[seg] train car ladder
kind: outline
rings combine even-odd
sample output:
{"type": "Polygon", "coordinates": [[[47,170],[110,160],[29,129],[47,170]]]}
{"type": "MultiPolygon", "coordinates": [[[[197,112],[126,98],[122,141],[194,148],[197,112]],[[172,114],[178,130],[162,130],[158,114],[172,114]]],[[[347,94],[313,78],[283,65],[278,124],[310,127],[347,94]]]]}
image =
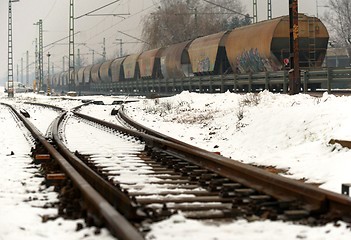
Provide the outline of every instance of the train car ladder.
{"type": "Polygon", "coordinates": [[[315,17],[311,17],[309,18],[308,19],[308,59],[309,67],[314,67],[316,63],[315,63],[317,59],[316,58],[316,19],[315,17]]]}

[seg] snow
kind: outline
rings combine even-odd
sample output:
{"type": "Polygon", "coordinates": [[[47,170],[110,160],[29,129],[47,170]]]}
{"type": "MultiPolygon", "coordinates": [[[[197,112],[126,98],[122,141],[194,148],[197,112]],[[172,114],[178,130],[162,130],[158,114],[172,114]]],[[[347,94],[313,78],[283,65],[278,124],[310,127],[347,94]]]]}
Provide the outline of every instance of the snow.
{"type": "MultiPolygon", "coordinates": [[[[69,240],[84,239],[96,239],[95,228],[85,228],[79,231],[76,231],[77,224],[81,222],[84,226],[83,220],[72,221],[60,218],[42,223],[43,218],[47,216],[54,216],[58,213],[56,208],[48,208],[44,207],[46,203],[50,203],[57,202],[57,195],[51,188],[47,188],[41,184],[44,179],[40,175],[40,169],[31,164],[30,149],[34,146],[28,132],[24,135],[21,129],[24,128],[22,124],[17,124],[6,107],[0,105],[0,159],[1,163],[0,176],[0,238],[5,240],[30,239],[36,240],[41,239],[65,239],[69,240]],[[10,155],[12,150],[15,155],[10,155]]],[[[48,126],[55,116],[55,114],[49,114],[45,116],[39,114],[35,124],[37,126],[41,126],[40,131],[45,133],[48,126]]],[[[29,109],[27,105],[21,104],[15,98],[12,102],[4,98],[3,89],[0,89],[1,93],[1,102],[11,102],[14,105],[29,109]]],[[[114,239],[105,228],[99,236],[102,239],[114,239]]],[[[33,113],[34,109],[32,105],[29,112],[33,113]]]]}
{"type": "MultiPolygon", "coordinates": [[[[236,94],[232,93],[214,94],[201,94],[185,92],[173,97],[157,99],[144,99],[126,105],[126,111],[133,118],[152,128],[176,138],[205,149],[218,152],[234,160],[257,165],[274,166],[288,171],[280,174],[290,178],[307,180],[307,182],[320,184],[321,188],[340,193],[341,183],[351,183],[351,151],[340,146],[328,144],[331,138],[351,140],[351,113],[349,109],[351,97],[337,97],[325,93],[320,99],[302,94],[291,96],[270,93],[265,91],[258,94],[236,94]]],[[[32,167],[29,155],[32,144],[28,136],[24,136],[5,108],[0,106],[0,155],[2,162],[0,170],[0,239],[17,239],[21,238],[36,239],[113,239],[105,229],[99,236],[94,236],[94,228],[85,228],[79,232],[75,230],[78,221],[68,221],[61,218],[43,223],[41,216],[55,214],[57,209],[34,207],[43,205],[47,198],[49,202],[56,201],[56,194],[40,185],[42,178],[35,177],[39,170],[32,167]],[[12,150],[16,155],[9,155],[12,150]]],[[[319,227],[302,226],[291,223],[265,221],[249,222],[242,220],[217,224],[186,219],[180,212],[166,220],[152,225],[146,238],[167,240],[172,239],[254,239],[319,239],[351,239],[351,230],[347,223],[340,222],[319,227]]],[[[17,94],[15,99],[8,99],[1,89],[0,101],[15,104],[17,108],[24,108],[35,116],[39,108],[23,105],[23,101],[35,101],[55,104],[66,109],[79,105],[81,101],[49,97],[33,94],[17,94]]],[[[118,122],[110,113],[116,105],[90,105],[82,108],[81,112],[112,122],[118,122]]],[[[52,110],[52,114],[36,118],[36,124],[42,126],[40,131],[44,132],[58,113],[52,110]]],[[[85,98],[104,101],[110,104],[115,97],[94,97],[90,96],[85,98]]]]}
{"type": "Polygon", "coordinates": [[[257,165],[274,166],[280,169],[288,170],[286,176],[297,179],[308,178],[307,182],[320,184],[322,188],[340,193],[342,183],[351,182],[350,172],[351,168],[351,150],[342,148],[338,145],[329,145],[331,138],[351,140],[351,131],[350,127],[351,113],[347,110],[351,103],[351,97],[336,97],[325,93],[321,99],[302,94],[293,96],[288,96],[264,91],[257,95],[251,94],[241,95],[229,93],[211,95],[185,92],[174,97],[155,100],[145,100],[129,104],[126,108],[127,113],[135,119],[142,122],[147,126],[158,130],[173,137],[210,151],[220,152],[224,156],[243,162],[257,165]]]}

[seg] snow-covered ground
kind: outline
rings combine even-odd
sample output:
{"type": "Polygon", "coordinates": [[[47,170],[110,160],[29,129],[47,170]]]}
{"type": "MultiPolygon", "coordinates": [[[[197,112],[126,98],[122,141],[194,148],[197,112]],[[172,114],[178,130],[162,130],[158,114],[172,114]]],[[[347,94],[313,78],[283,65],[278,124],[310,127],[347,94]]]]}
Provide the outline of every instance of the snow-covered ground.
{"type": "MultiPolygon", "coordinates": [[[[286,177],[298,179],[307,179],[308,182],[321,184],[320,187],[340,193],[342,183],[351,182],[351,151],[340,146],[327,144],[331,138],[351,140],[350,110],[351,97],[337,97],[326,94],[321,98],[316,98],[305,95],[290,96],[263,92],[257,95],[250,94],[240,95],[231,93],[217,94],[200,94],[184,92],[174,97],[140,101],[126,105],[126,110],[132,117],[157,130],[207,150],[219,152],[223,155],[245,163],[274,166],[288,170],[286,177]]],[[[34,193],[26,189],[39,189],[39,181],[32,177],[34,169],[27,169],[31,160],[28,156],[31,144],[21,135],[11,137],[14,131],[8,132],[16,127],[6,115],[4,108],[0,108],[1,113],[0,138],[2,166],[0,170],[0,224],[0,239],[13,239],[23,237],[31,239],[82,239],[85,233],[94,238],[92,229],[75,232],[75,222],[59,219],[40,224],[42,211],[49,211],[39,208],[33,208],[30,203],[23,201],[34,193]],[[14,156],[7,156],[12,148],[18,149],[14,156]],[[23,206],[23,213],[19,212],[19,206],[23,206]],[[8,209],[4,214],[3,205],[8,209]],[[14,138],[12,142],[7,139],[14,138]]],[[[328,239],[351,239],[351,231],[347,224],[341,222],[335,227],[332,223],[322,227],[309,227],[296,225],[289,223],[264,221],[249,223],[244,220],[216,225],[185,219],[181,213],[169,219],[153,225],[147,239],[228,239],[311,239],[315,240],[328,239]]],[[[115,121],[114,117],[109,115],[114,105],[97,106],[93,105],[82,108],[82,112],[110,121],[115,121]]],[[[26,100],[35,99],[39,102],[53,102],[46,97],[29,94],[18,94],[13,102],[20,106],[22,95],[26,100]]],[[[67,108],[78,105],[77,101],[63,101],[55,99],[56,103],[67,108]]],[[[95,239],[112,239],[105,231],[95,239]]],[[[111,103],[111,98],[95,97],[93,98],[111,103]]],[[[2,95],[0,101],[9,101],[0,89],[2,95]]],[[[39,194],[52,195],[45,190],[39,194]]]]}
{"type": "Polygon", "coordinates": [[[246,163],[271,166],[288,170],[288,177],[299,179],[305,178],[308,182],[321,184],[322,188],[337,192],[341,192],[341,184],[351,182],[351,151],[336,145],[329,145],[331,138],[351,140],[351,113],[349,109],[351,105],[351,97],[336,97],[325,93],[321,99],[305,95],[288,96],[264,91],[257,95],[251,94],[241,95],[229,93],[211,95],[207,94],[197,94],[185,92],[174,97],[154,100],[145,100],[127,105],[126,110],[128,114],[137,120],[152,128],[157,129],[169,135],[210,151],[216,151],[227,157],[246,163]]]}
{"type": "MultiPolygon", "coordinates": [[[[30,240],[49,239],[65,239],[69,240],[86,239],[95,239],[97,238],[107,240],[114,239],[106,229],[103,229],[99,235],[95,235],[96,228],[85,228],[76,232],[77,224],[84,224],[83,220],[72,221],[60,218],[43,222],[44,219],[57,215],[57,208],[45,207],[49,203],[57,202],[57,195],[52,188],[47,188],[41,184],[44,180],[41,176],[39,168],[31,164],[32,160],[30,156],[31,147],[34,146],[29,133],[23,134],[23,128],[22,124],[17,124],[7,108],[0,104],[0,159],[1,163],[0,172],[0,240],[11,240],[26,239],[30,240]]],[[[37,97],[22,94],[23,98],[19,96],[13,99],[9,100],[4,93],[3,88],[0,88],[0,102],[5,102],[10,103],[19,109],[22,108],[27,109],[31,116],[37,116],[31,119],[41,132],[45,134],[47,129],[51,122],[58,114],[53,111],[47,110],[29,105],[23,104],[23,100],[32,100],[37,97]]],[[[44,101],[52,102],[41,96],[38,96],[44,101]]],[[[73,107],[76,101],[70,103],[73,107]]]]}

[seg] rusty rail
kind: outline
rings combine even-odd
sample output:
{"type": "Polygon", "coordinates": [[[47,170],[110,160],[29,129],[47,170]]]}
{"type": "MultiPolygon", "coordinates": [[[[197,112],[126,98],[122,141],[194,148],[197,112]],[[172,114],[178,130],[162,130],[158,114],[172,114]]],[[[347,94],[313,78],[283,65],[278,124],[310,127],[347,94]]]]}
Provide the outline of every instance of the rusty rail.
{"type": "Polygon", "coordinates": [[[53,136],[58,148],[63,155],[72,165],[100,194],[104,196],[104,198],[128,219],[137,221],[145,218],[146,214],[142,212],[142,210],[126,196],[123,192],[119,190],[114,186],[113,186],[91,169],[76,156],[70,152],[68,148],[64,145],[60,138],[58,133],[59,125],[66,115],[63,113],[54,125],[53,136]]]}
{"type": "Polygon", "coordinates": [[[26,104],[35,105],[43,107],[51,108],[57,110],[57,111],[61,111],[61,112],[65,111],[63,108],[56,106],[43,103],[33,102],[23,102],[26,104]]]}
{"type": "MultiPolygon", "coordinates": [[[[96,191],[64,157],[56,150],[54,146],[50,144],[28,120],[19,113],[10,105],[4,104],[10,108],[18,117],[24,124],[32,134],[36,140],[41,143],[50,154],[52,158],[56,160],[62,169],[64,171],[80,190],[84,198],[88,203],[90,208],[95,211],[98,211],[113,235],[114,235],[120,239],[144,239],[138,231],[117,211],[96,191]]],[[[53,125],[57,128],[59,120],[60,119],[56,119],[53,125]]]]}
{"type": "Polygon", "coordinates": [[[345,147],[351,149],[351,141],[344,140],[332,139],[329,141],[329,144],[339,144],[343,147],[345,147]]]}
{"type": "Polygon", "coordinates": [[[124,111],[124,107],[122,104],[121,106],[118,110],[118,114],[122,120],[123,120],[136,129],[142,132],[159,138],[172,142],[182,145],[190,147],[195,147],[191,145],[183,142],[171,137],[156,131],[141,124],[137,122],[132,120],[124,111]]]}
{"type": "MultiPolygon", "coordinates": [[[[306,208],[314,211],[334,213],[351,221],[351,198],[329,191],[321,189],[317,187],[302,183],[295,180],[282,177],[241,163],[195,147],[188,148],[188,144],[179,145],[177,140],[172,144],[173,139],[146,127],[134,121],[125,114],[122,107],[119,111],[121,118],[140,131],[154,135],[167,140],[165,141],[150,139],[144,139],[151,146],[166,150],[172,154],[182,158],[186,157],[196,164],[204,167],[230,179],[249,186],[270,195],[283,200],[300,199],[307,203],[306,208]]],[[[344,143],[345,141],[339,143],[344,143]]]]}
{"type": "MultiPolygon", "coordinates": [[[[35,102],[25,102],[25,104],[28,104],[35,105],[43,107],[52,108],[58,111],[64,112],[65,110],[65,109],[60,107],[48,104],[35,102]]],[[[74,111],[84,106],[88,105],[92,103],[91,101],[88,101],[73,108],[70,110],[74,111]]]]}
{"type": "Polygon", "coordinates": [[[334,214],[343,218],[350,222],[351,216],[351,198],[338,194],[290,179],[273,174],[251,166],[246,165],[190,145],[164,135],[135,122],[123,113],[123,109],[120,109],[121,117],[140,131],[140,132],[129,129],[79,113],[74,113],[79,117],[86,119],[139,138],[145,142],[149,148],[158,149],[176,157],[189,161],[199,166],[203,167],[229,179],[240,183],[264,193],[272,196],[280,200],[287,201],[299,200],[305,203],[305,209],[313,212],[334,214]]]}

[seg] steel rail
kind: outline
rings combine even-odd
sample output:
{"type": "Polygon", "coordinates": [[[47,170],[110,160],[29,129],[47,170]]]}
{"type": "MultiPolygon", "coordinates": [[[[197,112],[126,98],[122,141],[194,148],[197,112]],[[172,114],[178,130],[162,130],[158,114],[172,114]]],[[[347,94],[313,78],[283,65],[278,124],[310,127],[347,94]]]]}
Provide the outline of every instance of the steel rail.
{"type": "Polygon", "coordinates": [[[172,142],[182,145],[195,148],[197,148],[191,145],[169,136],[161,133],[145,126],[137,122],[132,119],[125,113],[124,109],[124,105],[120,105],[122,106],[118,109],[118,114],[122,120],[123,120],[133,127],[142,132],[159,138],[172,142]]]}
{"type": "Polygon", "coordinates": [[[345,147],[351,149],[351,141],[346,140],[332,139],[329,141],[329,144],[339,144],[343,147],[345,147]]]}
{"type": "Polygon", "coordinates": [[[59,150],[62,154],[83,177],[102,195],[107,199],[110,204],[111,204],[121,213],[128,219],[138,221],[146,217],[146,213],[143,213],[141,209],[125,195],[125,194],[110,183],[105,180],[90,168],[81,160],[68,149],[61,140],[58,131],[60,123],[62,122],[66,115],[66,114],[62,114],[54,125],[53,136],[55,142],[59,150]]]}
{"type": "MultiPolygon", "coordinates": [[[[48,104],[44,103],[32,102],[23,102],[26,104],[36,105],[38,106],[52,108],[59,111],[63,112],[66,111],[64,108],[48,104]]],[[[73,111],[74,111],[84,106],[91,104],[90,100],[89,102],[84,103],[70,109],[73,111]]]]}
{"type": "MultiPolygon", "coordinates": [[[[105,221],[112,234],[120,239],[133,240],[135,239],[140,240],[144,239],[138,231],[117,211],[98,193],[60,153],[56,150],[54,146],[49,143],[40,133],[33,124],[29,122],[26,118],[16,111],[16,109],[12,106],[7,104],[3,104],[10,108],[18,117],[24,124],[33,135],[35,139],[43,145],[47,150],[53,159],[57,161],[62,169],[76,185],[78,187],[86,201],[90,204],[89,206],[96,211],[98,211],[101,216],[105,221]]],[[[58,126],[58,120],[60,119],[56,118],[53,125],[58,126]]]]}
{"type": "MultiPolygon", "coordinates": [[[[57,148],[61,153],[86,180],[113,206],[125,217],[130,220],[139,221],[145,218],[146,214],[133,202],[121,191],[114,186],[110,183],[106,181],[99,175],[90,168],[84,163],[65,146],[60,137],[58,132],[59,126],[67,114],[63,108],[43,103],[37,103],[27,102],[25,103],[43,107],[52,108],[64,112],[58,117],[58,122],[54,124],[52,132],[53,132],[53,139],[57,146],[57,148]]],[[[72,111],[75,111],[83,106],[92,103],[88,102],[73,108],[72,107],[72,111]]]]}
{"type": "Polygon", "coordinates": [[[56,106],[43,103],[33,102],[23,102],[26,104],[35,105],[43,107],[53,108],[54,109],[62,112],[65,111],[63,108],[56,106]]]}
{"type": "MultiPolygon", "coordinates": [[[[149,146],[164,150],[177,157],[190,160],[195,164],[204,167],[230,179],[253,188],[282,200],[300,200],[307,204],[305,208],[311,211],[326,212],[340,216],[350,222],[351,220],[351,198],[344,195],[339,194],[300,182],[296,180],[286,178],[233,160],[195,147],[187,144],[182,144],[171,142],[173,138],[168,138],[164,135],[159,133],[157,137],[153,137],[143,133],[138,134],[131,130],[126,130],[136,136],[141,137],[149,146]],[[159,139],[159,137],[163,138],[168,140],[159,139]]],[[[89,116],[85,116],[86,119],[98,122],[103,125],[119,130],[124,128],[104,121],[95,119],[89,116]]],[[[130,118],[127,122],[140,130],[151,134],[156,131],[145,128],[140,124],[133,123],[130,118]]],[[[83,117],[83,114],[78,114],[83,117]]]]}

